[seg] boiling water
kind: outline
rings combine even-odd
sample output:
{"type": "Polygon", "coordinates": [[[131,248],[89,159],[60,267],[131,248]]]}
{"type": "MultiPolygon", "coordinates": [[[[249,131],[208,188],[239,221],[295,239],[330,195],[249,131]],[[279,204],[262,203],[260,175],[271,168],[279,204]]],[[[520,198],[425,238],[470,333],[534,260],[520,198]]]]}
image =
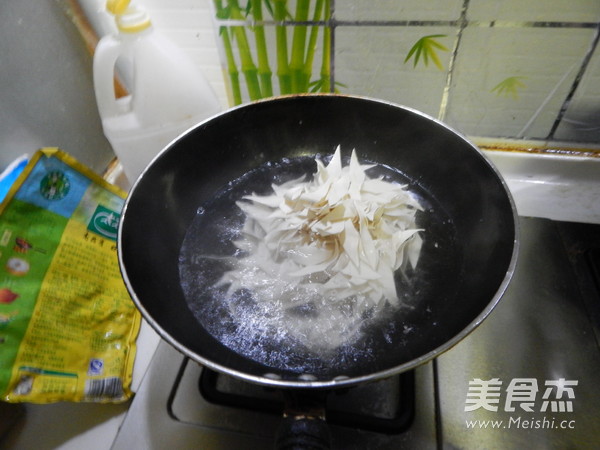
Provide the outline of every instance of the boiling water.
{"type": "MultiPolygon", "coordinates": [[[[229,183],[208,202],[200,206],[188,230],[181,249],[179,269],[182,287],[189,307],[200,324],[213,336],[231,350],[274,369],[291,370],[300,374],[319,374],[335,366],[340,374],[358,364],[364,365],[388,350],[406,344],[419,335],[417,326],[411,322],[411,315],[422,298],[428,295],[427,279],[430,272],[443,263],[440,255],[451,255],[455,254],[453,225],[444,212],[428,195],[426,191],[397,171],[379,164],[367,172],[370,177],[383,176],[386,181],[407,184],[425,210],[417,214],[417,225],[425,230],[421,234],[424,242],[419,263],[415,271],[409,269],[396,275],[397,293],[402,302],[401,308],[393,308],[388,305],[374,317],[353,315],[351,298],[341,308],[312,297],[310,286],[302,291],[286,291],[277,280],[264,280],[270,284],[272,302],[256,301],[250,291],[242,289],[229,293],[228,286],[218,284],[224,273],[237,267],[234,259],[248,257],[232,243],[240,238],[245,216],[235,203],[245,195],[253,194],[266,195],[272,193],[271,184],[281,184],[304,175],[310,177],[317,167],[313,157],[302,157],[266,164],[229,183]],[[283,309],[281,295],[305,297],[303,306],[291,309],[283,309]]],[[[254,276],[251,270],[243,276],[254,276]]]]}

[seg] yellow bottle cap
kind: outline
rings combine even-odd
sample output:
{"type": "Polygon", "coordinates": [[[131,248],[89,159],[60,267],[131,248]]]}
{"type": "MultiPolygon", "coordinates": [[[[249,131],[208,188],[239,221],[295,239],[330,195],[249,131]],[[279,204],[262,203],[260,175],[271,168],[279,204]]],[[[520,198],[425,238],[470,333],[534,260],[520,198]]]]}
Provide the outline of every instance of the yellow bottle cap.
{"type": "Polygon", "coordinates": [[[107,0],[106,7],[109,12],[115,16],[118,29],[123,32],[130,33],[135,33],[143,30],[151,26],[150,18],[145,10],[134,5],[130,5],[130,0],[107,0]]]}
{"type": "Polygon", "coordinates": [[[118,15],[123,14],[126,10],[130,3],[130,0],[108,0],[106,4],[106,7],[109,12],[114,15],[118,15]]]}

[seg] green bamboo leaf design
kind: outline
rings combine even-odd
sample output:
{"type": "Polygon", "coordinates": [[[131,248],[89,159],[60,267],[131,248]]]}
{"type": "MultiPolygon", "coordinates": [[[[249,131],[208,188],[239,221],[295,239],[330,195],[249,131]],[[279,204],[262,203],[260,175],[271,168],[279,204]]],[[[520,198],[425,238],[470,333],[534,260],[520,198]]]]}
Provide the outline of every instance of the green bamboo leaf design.
{"type": "MultiPolygon", "coordinates": [[[[272,82],[272,72],[269,65],[269,60],[267,50],[267,41],[265,31],[263,25],[257,25],[251,28],[254,32],[258,65],[259,82],[261,90],[261,95],[264,97],[269,97],[273,95],[272,82]]],[[[263,1],[261,0],[252,0],[247,3],[251,6],[250,12],[257,22],[261,23],[263,19],[262,9],[263,1]]]]}
{"type": "Polygon", "coordinates": [[[231,16],[231,10],[228,6],[224,6],[218,1],[215,2],[216,12],[216,18],[220,20],[226,20],[230,18],[231,16]]]}
{"type": "Polygon", "coordinates": [[[267,10],[272,17],[274,16],[274,9],[270,0],[265,0],[264,4],[265,4],[267,10]]]}
{"type": "Polygon", "coordinates": [[[267,10],[275,21],[284,21],[288,20],[293,22],[295,19],[293,15],[288,8],[288,0],[265,0],[265,5],[267,10]]]}
{"type": "Polygon", "coordinates": [[[416,67],[422,56],[423,64],[427,67],[430,59],[435,64],[438,69],[445,70],[438,55],[438,51],[450,51],[447,47],[438,41],[437,39],[446,37],[448,35],[438,34],[421,37],[411,48],[404,61],[405,64],[413,57],[413,67],[416,67]]]}
{"type": "Polygon", "coordinates": [[[495,92],[497,96],[502,96],[506,97],[510,96],[515,100],[519,98],[519,90],[528,87],[521,81],[527,77],[519,76],[513,76],[505,79],[492,88],[490,92],[495,92]]]}
{"type": "MultiPolygon", "coordinates": [[[[310,27],[310,32],[306,48],[306,52],[303,70],[303,80],[304,84],[302,88],[305,92],[309,87],[309,82],[313,69],[313,63],[318,40],[318,36],[320,31],[320,27],[314,25],[310,27]]],[[[324,0],[316,0],[313,14],[312,21],[316,23],[320,20],[323,13],[324,0]]]]}
{"type": "MultiPolygon", "coordinates": [[[[313,93],[328,93],[330,92],[328,88],[326,88],[329,84],[329,77],[323,77],[309,83],[308,88],[308,92],[313,93]]],[[[345,88],[349,87],[345,84],[340,82],[334,82],[334,93],[340,93],[338,87],[345,88]]]]}
{"type": "MultiPolygon", "coordinates": [[[[236,105],[242,103],[242,97],[239,79],[239,73],[235,59],[232,45],[229,33],[227,27],[219,27],[219,34],[222,40],[227,62],[227,68],[230,82],[232,102],[236,105]]],[[[223,6],[222,1],[220,0],[215,0],[214,2],[216,10],[216,14],[219,19],[229,19],[231,15],[231,8],[223,6]]]]}
{"type": "MultiPolygon", "coordinates": [[[[266,8],[267,12],[274,18],[275,14],[273,5],[271,0],[264,0],[263,4],[266,8]]],[[[248,0],[247,4],[245,8],[246,14],[246,18],[252,15],[253,8],[255,7],[254,2],[256,0],[248,0]]],[[[286,18],[290,20],[294,20],[291,14],[286,8],[286,18]]]]}
{"type": "MultiPolygon", "coordinates": [[[[263,7],[275,20],[276,73],[279,81],[279,94],[286,94],[297,92],[331,92],[329,69],[331,58],[331,28],[318,25],[307,25],[308,20],[316,23],[322,20],[329,21],[331,13],[331,0],[297,0],[293,2],[286,0],[213,0],[216,8],[216,17],[221,20],[250,21],[245,24],[229,24],[219,27],[219,33],[223,46],[229,80],[228,93],[233,104],[241,104],[242,98],[240,79],[242,74],[246,82],[247,93],[250,100],[273,96],[272,74],[267,47],[267,35],[263,22],[263,7]],[[309,83],[313,70],[314,57],[319,43],[319,35],[322,36],[322,52],[319,79],[315,82],[309,83]],[[288,8],[290,4],[296,7],[294,17],[288,8]],[[288,20],[302,22],[301,26],[285,22],[288,20]],[[289,43],[290,31],[292,39],[289,43]]],[[[346,86],[336,82],[333,91],[338,92],[338,86],[346,86]]]]}
{"type": "MultiPolygon", "coordinates": [[[[216,12],[216,18],[219,20],[228,20],[231,16],[231,9],[227,6],[223,6],[221,2],[217,0],[213,3],[215,4],[216,12]]],[[[220,35],[223,33],[227,32],[226,28],[221,26],[218,33],[220,35]]]]}

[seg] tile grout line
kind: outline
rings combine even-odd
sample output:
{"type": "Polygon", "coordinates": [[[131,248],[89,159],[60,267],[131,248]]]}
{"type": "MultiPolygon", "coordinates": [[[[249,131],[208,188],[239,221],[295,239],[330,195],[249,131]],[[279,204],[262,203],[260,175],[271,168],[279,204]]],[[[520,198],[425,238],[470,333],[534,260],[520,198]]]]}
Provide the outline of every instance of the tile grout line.
{"type": "Polygon", "coordinates": [[[552,140],[557,130],[565,115],[572,100],[583,77],[600,40],[600,22],[596,24],[596,31],[591,44],[582,61],[580,68],[560,109],[549,133],[546,139],[548,140],[552,140]]]}
{"type": "MultiPolygon", "coordinates": [[[[249,20],[216,20],[222,26],[293,26],[297,25],[308,26],[360,27],[365,26],[396,27],[437,27],[441,26],[452,27],[462,26],[467,27],[490,28],[566,28],[595,29],[599,26],[597,22],[570,22],[548,21],[514,21],[492,20],[469,20],[465,19],[451,20],[353,20],[335,19],[333,16],[330,20],[310,21],[297,21],[289,20],[281,21],[265,20],[261,21],[249,20]]],[[[335,7],[331,7],[332,13],[335,7]]]]}
{"type": "Polygon", "coordinates": [[[440,108],[438,114],[438,120],[444,121],[446,115],[448,103],[454,71],[455,62],[458,55],[458,51],[464,30],[468,25],[467,14],[470,0],[463,0],[463,4],[461,10],[461,15],[459,21],[460,26],[457,32],[449,63],[445,84],[440,103],[440,108]]]}
{"type": "Polygon", "coordinates": [[[330,69],[329,67],[330,72],[329,77],[330,75],[330,93],[335,93],[335,34],[337,23],[335,19],[335,0],[330,0],[329,23],[328,25],[330,29],[330,69]]]}

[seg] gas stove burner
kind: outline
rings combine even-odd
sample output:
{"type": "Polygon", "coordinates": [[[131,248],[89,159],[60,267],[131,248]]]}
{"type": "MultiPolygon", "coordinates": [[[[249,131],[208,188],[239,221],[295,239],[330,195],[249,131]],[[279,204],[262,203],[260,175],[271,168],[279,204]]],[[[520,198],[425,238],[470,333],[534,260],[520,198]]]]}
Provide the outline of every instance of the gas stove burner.
{"type": "MultiPolygon", "coordinates": [[[[413,421],[415,409],[415,394],[414,371],[409,371],[386,379],[359,386],[326,392],[326,417],[329,424],[348,428],[387,434],[397,434],[406,431],[413,421]]],[[[284,406],[284,393],[280,390],[252,384],[205,368],[201,373],[198,384],[202,397],[212,404],[274,415],[281,417],[284,406]]]]}

